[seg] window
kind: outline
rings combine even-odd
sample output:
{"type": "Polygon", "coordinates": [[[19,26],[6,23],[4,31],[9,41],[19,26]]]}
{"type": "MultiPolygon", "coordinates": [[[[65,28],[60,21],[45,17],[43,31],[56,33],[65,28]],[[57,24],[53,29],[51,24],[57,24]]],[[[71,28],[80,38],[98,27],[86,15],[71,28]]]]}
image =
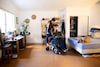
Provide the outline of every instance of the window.
{"type": "Polygon", "coordinates": [[[6,32],[10,32],[9,31],[11,32],[15,30],[15,18],[13,14],[6,12],[6,32]]]}
{"type": "Polygon", "coordinates": [[[0,19],[1,17],[0,22],[0,26],[2,33],[9,32],[13,32],[15,29],[15,16],[12,14],[8,12],[4,11],[0,9],[0,19]]]}
{"type": "Polygon", "coordinates": [[[0,24],[1,32],[3,32],[4,34],[5,30],[5,12],[2,10],[0,10],[0,24]]]}

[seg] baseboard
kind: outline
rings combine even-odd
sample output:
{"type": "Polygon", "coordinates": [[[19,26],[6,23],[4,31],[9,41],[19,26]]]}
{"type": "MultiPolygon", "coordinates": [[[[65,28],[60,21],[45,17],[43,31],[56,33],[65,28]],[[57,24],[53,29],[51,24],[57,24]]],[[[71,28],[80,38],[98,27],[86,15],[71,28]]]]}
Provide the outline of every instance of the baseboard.
{"type": "Polygon", "coordinates": [[[27,45],[44,45],[41,43],[27,43],[27,45]]]}
{"type": "MultiPolygon", "coordinates": [[[[27,43],[27,45],[47,45],[44,43],[27,43]]],[[[67,47],[70,47],[70,45],[66,44],[67,47]]]]}
{"type": "Polygon", "coordinates": [[[84,54],[82,55],[84,58],[89,57],[100,57],[100,54],[84,54]]]}

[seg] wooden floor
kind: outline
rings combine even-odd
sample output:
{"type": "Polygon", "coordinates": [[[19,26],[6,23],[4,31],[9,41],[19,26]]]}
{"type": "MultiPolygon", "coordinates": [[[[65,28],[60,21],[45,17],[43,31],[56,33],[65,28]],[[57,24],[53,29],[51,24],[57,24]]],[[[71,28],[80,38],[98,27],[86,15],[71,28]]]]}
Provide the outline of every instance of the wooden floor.
{"type": "Polygon", "coordinates": [[[21,50],[18,59],[13,59],[9,62],[11,63],[6,64],[8,63],[1,64],[0,67],[100,67],[100,57],[95,57],[83,58],[80,54],[73,50],[69,50],[69,52],[67,54],[63,55],[59,55],[55,54],[51,51],[45,51],[45,45],[30,45],[26,47],[25,50],[21,50]]]}

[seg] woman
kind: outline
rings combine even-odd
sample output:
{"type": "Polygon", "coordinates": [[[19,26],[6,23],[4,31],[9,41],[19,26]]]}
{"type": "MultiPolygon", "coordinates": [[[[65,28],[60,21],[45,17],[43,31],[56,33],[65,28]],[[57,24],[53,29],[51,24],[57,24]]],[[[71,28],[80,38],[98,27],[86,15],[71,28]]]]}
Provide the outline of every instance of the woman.
{"type": "Polygon", "coordinates": [[[55,18],[51,18],[53,19],[49,21],[49,25],[47,25],[47,29],[46,40],[46,46],[47,44],[46,50],[49,50],[49,43],[50,45],[49,41],[50,42],[52,38],[52,34],[53,26],[55,23],[55,18]]]}

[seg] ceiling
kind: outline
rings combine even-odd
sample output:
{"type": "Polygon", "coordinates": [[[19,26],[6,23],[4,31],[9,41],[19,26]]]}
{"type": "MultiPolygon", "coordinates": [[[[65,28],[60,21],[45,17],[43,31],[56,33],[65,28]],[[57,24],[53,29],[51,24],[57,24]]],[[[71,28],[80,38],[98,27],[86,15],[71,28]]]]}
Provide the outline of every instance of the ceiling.
{"type": "Polygon", "coordinates": [[[22,10],[57,10],[68,7],[90,7],[94,5],[94,3],[95,5],[98,0],[10,0],[8,0],[13,2],[11,3],[14,3],[16,7],[17,7],[22,10]]]}

